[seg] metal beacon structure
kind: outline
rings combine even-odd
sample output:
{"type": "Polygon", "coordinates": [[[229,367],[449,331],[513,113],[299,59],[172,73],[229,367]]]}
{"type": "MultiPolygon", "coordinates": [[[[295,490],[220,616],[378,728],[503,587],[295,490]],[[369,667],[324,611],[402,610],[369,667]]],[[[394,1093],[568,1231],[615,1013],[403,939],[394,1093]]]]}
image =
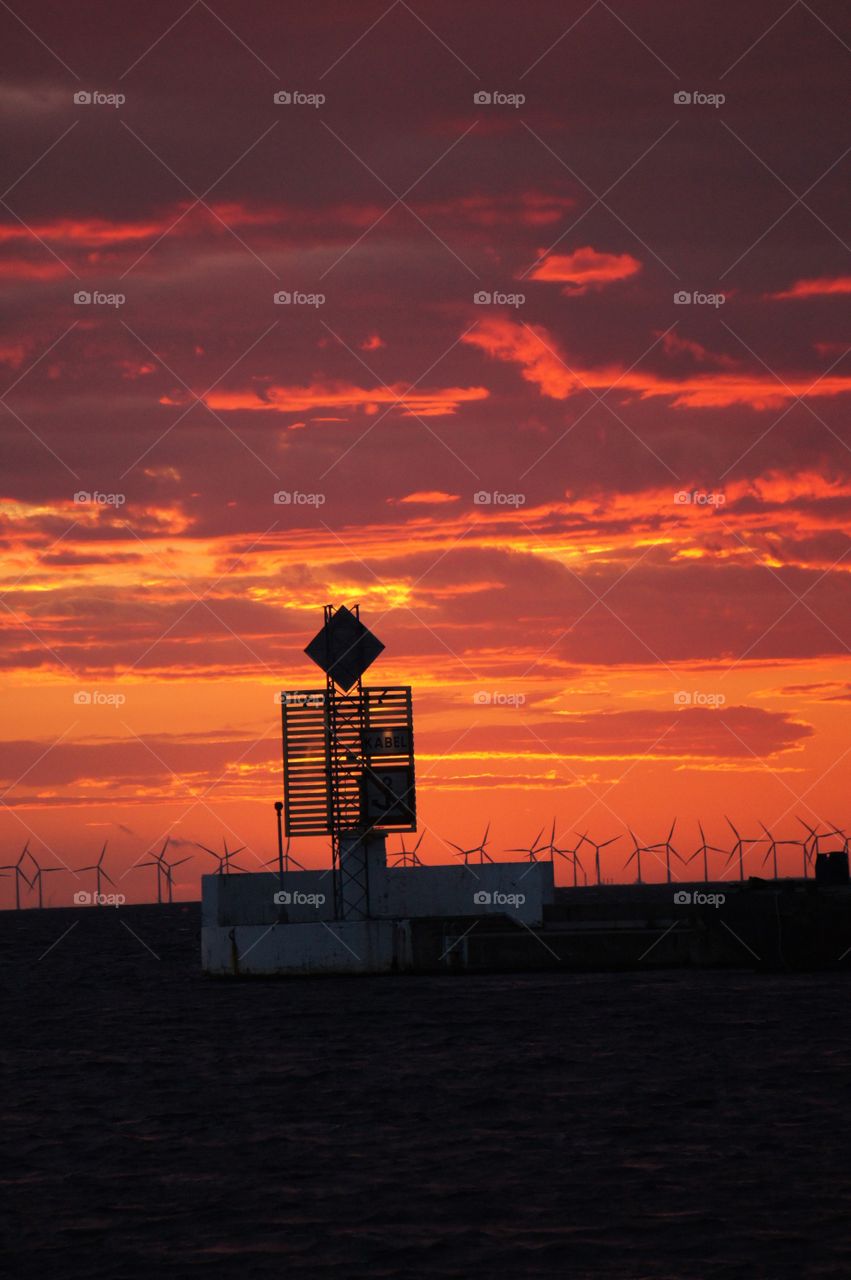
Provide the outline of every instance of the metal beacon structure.
{"type": "Polygon", "coordinates": [[[325,674],[325,687],[281,692],[284,800],[276,802],[278,844],[277,871],[255,854],[260,870],[249,872],[233,863],[226,845],[217,872],[202,877],[202,968],[207,974],[233,977],[390,974],[457,971],[518,964],[518,951],[530,943],[549,959],[554,953],[539,943],[536,932],[553,895],[553,862],[493,862],[480,846],[447,864],[427,864],[406,850],[388,865],[386,836],[416,831],[417,821],[411,688],[407,686],[364,685],[363,676],[385,647],[360,620],[359,608],[325,606],[323,626],[304,651],[325,674]],[[331,867],[306,866],[289,853],[292,839],[331,837],[331,867]],[[469,854],[481,850],[481,862],[472,863],[469,854]]]}
{"type": "Polygon", "coordinates": [[[281,693],[284,793],[284,828],[287,837],[331,836],[334,916],[345,921],[370,917],[369,854],[372,834],[416,831],[416,800],[411,686],[364,686],[362,677],[385,647],[360,620],[359,608],[325,606],[323,626],[304,651],[326,674],[325,688],[281,693]]]}

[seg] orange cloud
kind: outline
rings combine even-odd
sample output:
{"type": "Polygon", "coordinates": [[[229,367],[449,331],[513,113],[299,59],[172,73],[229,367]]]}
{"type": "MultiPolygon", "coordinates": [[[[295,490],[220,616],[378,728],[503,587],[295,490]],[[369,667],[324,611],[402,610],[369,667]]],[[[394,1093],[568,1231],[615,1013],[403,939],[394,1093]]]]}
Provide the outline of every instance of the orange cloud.
{"type": "MultiPolygon", "coordinates": [[[[401,383],[386,387],[363,388],[354,384],[335,383],[314,383],[308,386],[274,386],[258,389],[228,392],[215,392],[207,397],[206,402],[212,408],[220,410],[259,410],[300,413],[315,408],[361,408],[369,414],[375,413],[380,405],[397,406],[403,415],[436,416],[454,414],[461,403],[486,399],[490,393],[483,387],[446,387],[430,391],[406,389],[401,383]]],[[[160,403],[176,404],[180,402],[165,396],[160,403]]]]}
{"type": "Polygon", "coordinates": [[[459,501],[460,495],[447,493],[442,491],[415,491],[396,500],[399,504],[425,505],[453,503],[459,501]]]}
{"type": "Polygon", "coordinates": [[[670,397],[674,408],[730,407],[739,403],[757,409],[778,408],[797,396],[830,397],[851,392],[851,378],[837,376],[821,378],[817,383],[813,377],[787,376],[782,383],[768,373],[751,371],[691,374],[677,379],[637,368],[625,372],[622,367],[574,368],[561,356],[554,338],[541,326],[531,326],[496,317],[481,322],[461,339],[498,360],[519,365],[524,379],[538,386],[543,395],[556,399],[563,399],[586,390],[605,390],[617,385],[621,393],[632,393],[643,399],[670,397]]]}
{"type": "Polygon", "coordinates": [[[796,282],[787,290],[767,295],[771,299],[776,300],[795,299],[851,293],[851,276],[841,276],[839,277],[826,277],[800,280],[796,282]]]}
{"type": "Polygon", "coordinates": [[[619,255],[599,252],[590,246],[584,246],[570,254],[549,256],[540,261],[530,274],[529,279],[566,283],[567,287],[562,292],[569,296],[578,296],[586,293],[589,288],[600,289],[611,283],[631,277],[641,270],[641,262],[627,253],[619,255]]]}

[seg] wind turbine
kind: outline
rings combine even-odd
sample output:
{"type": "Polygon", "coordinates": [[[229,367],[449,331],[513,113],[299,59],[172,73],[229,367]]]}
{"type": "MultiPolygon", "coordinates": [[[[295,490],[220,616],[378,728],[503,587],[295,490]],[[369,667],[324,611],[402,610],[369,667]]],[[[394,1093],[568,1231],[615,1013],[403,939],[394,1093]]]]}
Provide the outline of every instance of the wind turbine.
{"type": "MultiPolygon", "coordinates": [[[[231,859],[244,850],[247,846],[243,846],[231,851],[228,850],[226,839],[223,839],[224,856],[220,855],[213,850],[197,842],[197,846],[218,860],[219,864],[219,869],[215,874],[222,875],[231,873],[231,859]]],[[[234,864],[233,869],[240,872],[245,872],[245,869],[234,864]]]]}
{"type": "Polygon", "coordinates": [[[168,903],[173,904],[173,871],[179,866],[191,860],[193,856],[189,855],[170,864],[161,853],[159,858],[162,868],[162,873],[166,882],[168,891],[168,903]]]}
{"type": "Polygon", "coordinates": [[[32,881],[28,882],[31,888],[38,886],[38,905],[39,909],[43,909],[43,874],[66,871],[66,868],[61,866],[55,867],[48,867],[42,868],[33,854],[30,852],[28,856],[36,869],[32,881]]]}
{"type": "Polygon", "coordinates": [[[773,879],[778,880],[777,849],[779,845],[794,843],[800,843],[796,841],[776,840],[765,824],[760,821],[762,827],[766,834],[768,845],[766,853],[762,861],[763,867],[770,857],[773,863],[773,879]]]}
{"type": "Polygon", "coordinates": [[[636,882],[639,884],[643,883],[641,873],[641,854],[644,852],[650,852],[651,847],[639,845],[637,838],[631,828],[628,828],[634,847],[632,852],[624,865],[624,869],[629,866],[630,862],[634,859],[636,860],[637,876],[636,882]]]}
{"type": "Polygon", "coordinates": [[[836,826],[831,833],[839,836],[842,840],[842,852],[849,852],[849,839],[844,830],[836,826]]]}
{"type": "Polygon", "coordinates": [[[717,847],[708,845],[702,825],[698,820],[698,826],[701,838],[701,844],[695,852],[686,860],[687,864],[691,862],[694,858],[702,855],[703,859],[704,877],[704,883],[709,883],[708,868],[708,851],[723,853],[726,851],[717,847]]]}
{"type": "Polygon", "coordinates": [[[485,851],[487,846],[490,825],[489,821],[486,827],[484,836],[480,844],[468,849],[464,849],[453,842],[448,842],[457,852],[458,855],[463,857],[465,866],[469,864],[469,860],[472,855],[478,853],[480,864],[486,860],[491,863],[495,860],[485,851]]]}
{"type": "Polygon", "coordinates": [[[827,839],[831,836],[835,835],[843,837],[843,847],[847,846],[847,839],[843,831],[838,828],[828,829],[822,833],[811,827],[799,817],[798,820],[809,832],[812,840],[811,853],[811,861],[813,855],[817,856],[821,851],[819,847],[819,841],[823,839],[827,839]]]}
{"type": "Polygon", "coordinates": [[[666,881],[669,885],[672,881],[671,872],[671,854],[675,857],[685,866],[685,861],[672,844],[671,841],[676,824],[677,818],[675,817],[668,834],[665,840],[647,848],[647,852],[653,852],[664,851],[665,856],[666,874],[666,881]]]}
{"type": "MultiPolygon", "coordinates": [[[[788,842],[800,845],[802,852],[802,862],[803,878],[808,879],[808,866],[812,861],[812,857],[810,847],[810,841],[809,837],[802,840],[795,840],[788,842]]],[[[817,842],[818,838],[814,829],[810,827],[801,819],[797,817],[797,821],[809,831],[814,843],[817,849],[817,842]]]]}
{"type": "Polygon", "coordinates": [[[423,830],[411,851],[407,850],[404,839],[404,835],[400,835],[401,850],[394,855],[392,855],[395,859],[393,865],[402,867],[419,866],[424,865],[417,852],[425,834],[423,830]]]}
{"type": "Polygon", "coordinates": [[[738,857],[739,863],[739,877],[740,881],[744,881],[744,845],[759,843],[763,840],[759,837],[751,838],[742,838],[740,834],[730,819],[725,814],[725,819],[736,837],[736,840],[730,853],[724,869],[738,857]]]}
{"type": "Polygon", "coordinates": [[[21,910],[20,897],[20,881],[22,878],[31,890],[33,886],[23,870],[23,862],[29,853],[29,840],[25,844],[17,862],[13,864],[5,864],[0,868],[0,872],[11,871],[14,873],[15,887],[16,910],[21,910]]]}
{"type": "Polygon", "coordinates": [[[162,886],[163,864],[164,856],[171,838],[166,836],[162,849],[159,854],[151,851],[150,856],[152,860],[136,864],[141,867],[151,866],[156,867],[157,875],[157,903],[162,905],[162,886]]]}
{"type": "MultiPolygon", "coordinates": [[[[289,864],[293,864],[304,872],[306,869],[303,864],[299,861],[290,853],[291,837],[288,836],[280,857],[277,856],[264,864],[266,866],[282,864],[284,872],[288,872],[291,868],[289,864]]],[[[228,856],[233,856],[243,850],[236,850],[234,854],[228,856]]]]}
{"type": "Polygon", "coordinates": [[[584,833],[574,832],[580,838],[572,850],[566,850],[556,849],[555,851],[563,856],[570,856],[573,863],[573,887],[578,887],[578,871],[581,870],[585,881],[587,884],[587,874],[583,865],[579,854],[579,850],[583,842],[591,844],[587,837],[587,828],[584,833]]]}
{"type": "Polygon", "coordinates": [[[555,821],[554,819],[552,830],[551,839],[549,843],[539,844],[544,828],[542,827],[532,842],[530,846],[526,847],[511,848],[506,852],[516,852],[527,853],[530,864],[538,861],[538,854],[552,848],[555,835],[555,821]]]}
{"type": "Polygon", "coordinates": [[[114,882],[106,871],[103,866],[103,862],[108,842],[104,842],[100,855],[95,864],[76,869],[78,874],[87,871],[95,871],[96,877],[96,905],[101,905],[100,900],[102,895],[101,890],[101,881],[102,877],[108,881],[114,888],[114,882]]]}
{"type": "Polygon", "coordinates": [[[596,880],[597,885],[601,885],[600,850],[605,847],[621,838],[619,834],[603,842],[599,843],[588,838],[586,833],[580,841],[580,846],[583,841],[594,849],[596,880]]]}
{"type": "Polygon", "coordinates": [[[576,887],[577,879],[577,851],[579,844],[572,848],[563,848],[555,844],[554,830],[550,842],[550,846],[551,859],[553,863],[556,856],[562,857],[573,864],[574,872],[574,887],[576,887]]]}

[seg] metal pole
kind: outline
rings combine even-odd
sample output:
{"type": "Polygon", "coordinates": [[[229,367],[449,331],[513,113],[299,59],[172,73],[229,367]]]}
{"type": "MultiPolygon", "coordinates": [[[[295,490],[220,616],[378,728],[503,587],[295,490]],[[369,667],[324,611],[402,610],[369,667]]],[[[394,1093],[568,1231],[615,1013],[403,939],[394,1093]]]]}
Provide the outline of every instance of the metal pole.
{"type": "Polygon", "coordinates": [[[277,801],[274,806],[276,812],[277,824],[278,854],[278,866],[281,885],[283,885],[284,865],[282,823],[283,802],[277,801]]]}

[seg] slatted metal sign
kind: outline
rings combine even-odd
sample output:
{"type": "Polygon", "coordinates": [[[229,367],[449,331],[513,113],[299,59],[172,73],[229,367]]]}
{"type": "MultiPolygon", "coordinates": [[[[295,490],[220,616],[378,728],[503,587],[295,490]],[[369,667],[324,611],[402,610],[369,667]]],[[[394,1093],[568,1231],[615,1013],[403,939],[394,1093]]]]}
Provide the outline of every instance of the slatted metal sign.
{"type": "Polygon", "coordinates": [[[365,765],[364,818],[369,825],[387,830],[416,831],[414,752],[411,688],[407,687],[364,688],[365,706],[363,740],[365,765]]]}
{"type": "Polygon", "coordinates": [[[328,834],[332,828],[332,783],[330,765],[330,725],[328,699],[325,690],[310,690],[281,693],[284,772],[284,815],[286,836],[328,834]]]}
{"type": "Polygon", "coordinates": [[[359,693],[329,696],[326,690],[289,691],[281,695],[283,735],[285,828],[287,836],[327,834],[364,825],[385,830],[416,831],[415,779],[411,687],[360,688],[359,693]]]}

